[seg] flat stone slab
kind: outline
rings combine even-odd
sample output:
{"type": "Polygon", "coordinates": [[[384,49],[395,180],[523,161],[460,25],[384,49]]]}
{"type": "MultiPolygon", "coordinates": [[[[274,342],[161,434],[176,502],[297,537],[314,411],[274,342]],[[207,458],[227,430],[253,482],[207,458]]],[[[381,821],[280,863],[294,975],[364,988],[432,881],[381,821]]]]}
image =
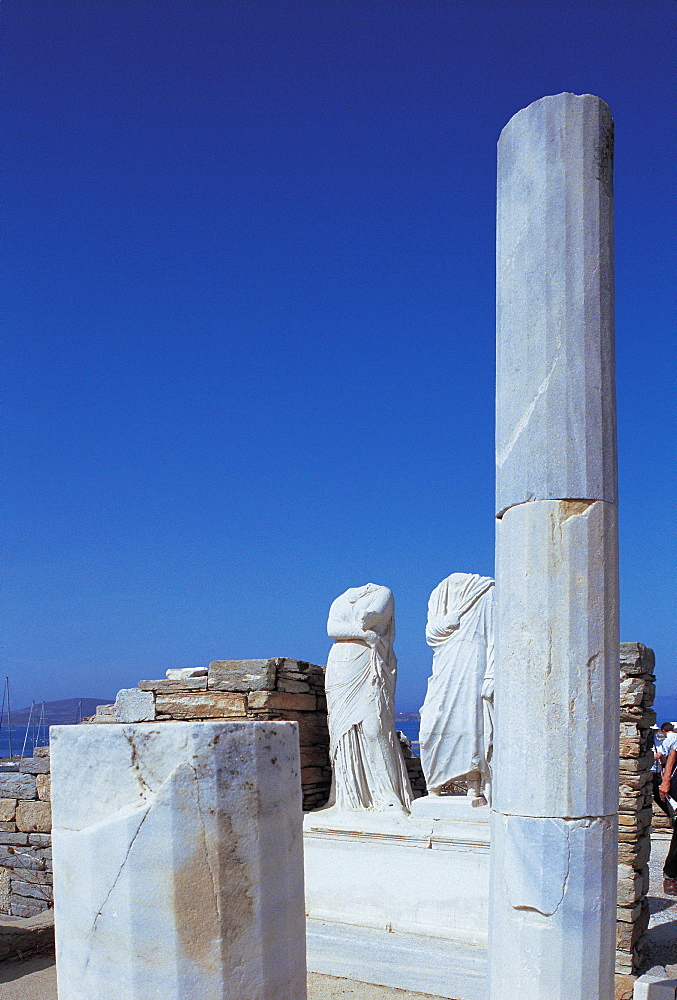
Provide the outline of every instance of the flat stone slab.
{"type": "MultiPolygon", "coordinates": [[[[30,918],[13,917],[4,915],[0,916],[0,962],[17,960],[30,955],[35,955],[50,951],[54,946],[54,911],[50,909],[30,918]]],[[[0,994],[4,1000],[5,994],[4,989],[0,989],[0,994]]]]}
{"type": "Polygon", "coordinates": [[[239,717],[245,718],[247,713],[246,700],[245,694],[216,691],[204,691],[169,694],[158,694],[156,700],[157,715],[167,715],[177,720],[200,719],[213,719],[239,717]]]}
{"type": "Polygon", "coordinates": [[[276,681],[277,659],[259,659],[257,660],[222,660],[212,661],[209,665],[208,677],[210,690],[234,691],[274,691],[276,681]]]}
{"type": "MultiPolygon", "coordinates": [[[[370,996],[368,983],[453,1000],[486,1000],[487,976],[487,949],[423,936],[394,933],[379,929],[308,919],[307,924],[307,953],[309,970],[358,982],[345,983],[352,988],[352,995],[363,1000],[370,996]]],[[[313,1000],[313,993],[309,992],[309,1000],[313,1000]]]]}
{"type": "Polygon", "coordinates": [[[464,820],[468,822],[490,822],[490,810],[486,802],[482,799],[451,795],[447,796],[439,796],[427,795],[414,800],[411,805],[412,818],[427,817],[432,819],[456,822],[464,820]]]}
{"type": "Polygon", "coordinates": [[[19,773],[0,773],[0,796],[4,798],[27,799],[37,799],[36,780],[34,775],[19,773]]]}
{"type": "Polygon", "coordinates": [[[490,814],[489,808],[475,808],[462,801],[450,803],[446,811],[455,817],[440,819],[429,816],[380,814],[372,811],[329,808],[307,814],[304,820],[304,836],[308,970],[456,1000],[485,1000],[490,814]]]}

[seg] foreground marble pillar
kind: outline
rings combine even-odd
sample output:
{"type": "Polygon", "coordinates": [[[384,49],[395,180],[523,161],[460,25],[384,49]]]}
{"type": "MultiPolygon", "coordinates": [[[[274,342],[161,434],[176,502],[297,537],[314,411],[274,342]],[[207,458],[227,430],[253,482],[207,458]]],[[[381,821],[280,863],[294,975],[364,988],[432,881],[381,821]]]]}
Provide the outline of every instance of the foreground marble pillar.
{"type": "Polygon", "coordinates": [[[539,100],[514,116],[502,132],[498,147],[497,286],[497,504],[495,748],[489,906],[490,1000],[613,1000],[614,982],[617,855],[619,665],[613,304],[613,123],[607,106],[595,96],[563,94],[539,100]]]}
{"type": "Polygon", "coordinates": [[[190,723],[166,722],[160,724],[52,727],[51,732],[54,886],[59,1000],[187,1000],[306,1000],[301,789],[297,726],[291,722],[190,723]]]}

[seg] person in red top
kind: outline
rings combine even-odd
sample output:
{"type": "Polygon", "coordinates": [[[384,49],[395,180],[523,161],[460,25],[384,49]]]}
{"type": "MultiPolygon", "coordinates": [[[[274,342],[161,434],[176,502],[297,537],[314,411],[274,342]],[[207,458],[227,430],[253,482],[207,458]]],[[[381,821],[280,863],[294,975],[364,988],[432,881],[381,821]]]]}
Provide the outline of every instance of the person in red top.
{"type": "MultiPolygon", "coordinates": [[[[669,796],[675,799],[677,792],[677,734],[672,726],[661,748],[661,754],[663,765],[663,775],[659,789],[660,797],[664,802],[669,796]]],[[[667,895],[677,896],[677,824],[673,819],[673,830],[670,845],[663,869],[664,881],[663,891],[667,895]]],[[[661,728],[665,731],[665,723],[661,728]]]]}

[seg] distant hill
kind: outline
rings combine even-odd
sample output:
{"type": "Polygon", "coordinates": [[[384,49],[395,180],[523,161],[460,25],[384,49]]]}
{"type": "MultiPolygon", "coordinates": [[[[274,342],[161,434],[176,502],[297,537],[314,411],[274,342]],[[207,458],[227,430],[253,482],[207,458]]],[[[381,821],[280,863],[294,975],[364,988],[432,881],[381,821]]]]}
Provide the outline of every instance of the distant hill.
{"type": "Polygon", "coordinates": [[[420,721],[420,713],[416,711],[417,712],[404,712],[396,713],[395,720],[404,722],[407,721],[420,721]]]}
{"type": "MultiPolygon", "coordinates": [[[[45,725],[61,725],[74,724],[81,719],[95,714],[97,706],[114,702],[116,698],[73,698],[44,703],[45,725]]],[[[13,725],[27,725],[31,711],[30,707],[17,710],[13,710],[11,714],[11,721],[13,725]]],[[[43,702],[36,704],[33,708],[31,723],[37,725],[40,720],[43,702]]],[[[6,714],[2,721],[6,725],[6,714]]]]}

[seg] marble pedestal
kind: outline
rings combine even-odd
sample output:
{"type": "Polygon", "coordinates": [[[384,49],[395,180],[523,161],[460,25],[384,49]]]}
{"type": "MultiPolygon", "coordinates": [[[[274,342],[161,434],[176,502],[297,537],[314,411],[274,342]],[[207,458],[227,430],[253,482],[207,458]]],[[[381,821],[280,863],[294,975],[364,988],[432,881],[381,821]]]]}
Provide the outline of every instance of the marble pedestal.
{"type": "Polygon", "coordinates": [[[304,934],[301,788],[297,727],[292,722],[191,723],[167,722],[162,724],[52,727],[51,741],[55,918],[59,1000],[290,1000],[306,999],[304,934]]]}
{"type": "Polygon", "coordinates": [[[396,816],[369,812],[327,809],[305,815],[304,834],[308,967],[311,971],[460,1000],[485,1000],[490,809],[473,807],[463,796],[416,799],[412,813],[396,816]]]}

